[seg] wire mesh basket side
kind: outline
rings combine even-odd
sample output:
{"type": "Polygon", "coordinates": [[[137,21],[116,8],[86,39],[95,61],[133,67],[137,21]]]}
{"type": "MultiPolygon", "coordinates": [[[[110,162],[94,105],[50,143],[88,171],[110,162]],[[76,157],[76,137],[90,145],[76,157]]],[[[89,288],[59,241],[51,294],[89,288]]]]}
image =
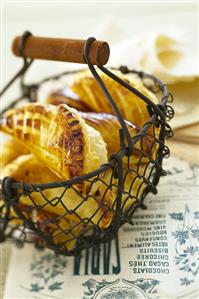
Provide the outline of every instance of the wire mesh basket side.
{"type": "MultiPolygon", "coordinates": [[[[38,247],[47,247],[59,254],[71,255],[78,254],[83,249],[98,245],[116,237],[120,226],[127,222],[132,224],[132,215],[138,207],[146,208],[143,202],[148,192],[157,193],[157,185],[161,176],[166,174],[162,167],[162,160],[169,155],[169,150],[165,143],[166,138],[172,137],[172,131],[167,121],[173,117],[173,108],[167,104],[173,99],[165,84],[153,76],[123,67],[118,70],[124,74],[134,74],[140,78],[148,89],[159,95],[160,102],[156,105],[142,93],[120,78],[112,71],[98,65],[100,71],[137,96],[145,103],[150,117],[136,135],[132,137],[129,132],[127,125],[112,96],[96,70],[88,59],[89,49],[93,41],[92,37],[86,42],[84,57],[91,72],[103,91],[115,114],[121,127],[118,136],[120,140],[120,150],[116,153],[111,155],[108,162],[93,172],[64,182],[62,181],[39,184],[35,182],[28,183],[15,181],[11,178],[5,178],[1,183],[3,200],[0,207],[0,233],[1,240],[12,238],[21,245],[26,242],[34,243],[38,247]]],[[[37,91],[39,86],[50,78],[45,79],[38,84],[24,85],[24,74],[33,62],[24,60],[24,66],[19,74],[21,77],[22,95],[5,109],[15,106],[25,96],[31,103],[36,100],[37,91]]],[[[67,71],[65,74],[58,75],[53,78],[58,79],[63,75],[72,73],[67,71]]]]}
{"type": "MultiPolygon", "coordinates": [[[[81,249],[88,248],[114,238],[117,234],[119,227],[126,222],[131,223],[133,214],[138,207],[145,208],[143,201],[148,192],[156,193],[157,174],[164,174],[160,164],[157,161],[160,154],[162,157],[162,145],[159,141],[160,128],[157,128],[157,123],[152,124],[154,135],[147,133],[137,140],[143,150],[139,154],[137,153],[127,156],[118,156],[113,164],[106,165],[105,170],[94,176],[88,179],[82,179],[82,181],[71,185],[61,182],[57,183],[57,187],[43,189],[34,184],[27,186],[22,183],[15,194],[10,194],[1,213],[5,216],[7,211],[10,218],[5,218],[8,225],[6,231],[7,237],[14,237],[18,245],[27,242],[35,243],[37,247],[46,247],[50,248],[56,252],[67,255],[78,254],[81,249]],[[149,138],[151,149],[147,154],[143,147],[143,139],[149,138]],[[86,189],[86,193],[82,193],[82,189],[86,189]],[[72,201],[73,205],[68,206],[72,201]]],[[[166,148],[164,145],[164,154],[168,154],[166,148]]]]}

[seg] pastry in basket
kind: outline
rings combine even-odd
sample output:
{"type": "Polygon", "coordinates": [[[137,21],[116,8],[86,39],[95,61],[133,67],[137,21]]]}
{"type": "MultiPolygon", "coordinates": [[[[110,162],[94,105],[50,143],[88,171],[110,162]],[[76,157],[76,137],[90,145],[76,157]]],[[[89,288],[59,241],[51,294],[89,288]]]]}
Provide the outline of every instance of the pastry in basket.
{"type": "MultiPolygon", "coordinates": [[[[91,229],[85,225],[79,220],[69,217],[59,216],[59,215],[47,212],[44,210],[33,210],[32,215],[32,220],[36,225],[43,233],[45,237],[50,238],[52,244],[58,244],[59,248],[63,250],[67,249],[69,252],[75,248],[77,240],[85,233],[91,229]]],[[[43,240],[41,240],[39,236],[35,236],[37,243],[43,245],[43,240]]]]}
{"type": "Polygon", "coordinates": [[[66,91],[68,91],[68,87],[67,89],[58,90],[51,93],[45,99],[45,103],[47,103],[55,105],[66,104],[71,107],[77,109],[77,110],[86,112],[91,111],[88,105],[76,96],[72,96],[66,91]]]}
{"type": "MultiPolygon", "coordinates": [[[[150,117],[146,106],[145,102],[139,98],[134,94],[106,75],[101,72],[100,75],[106,86],[113,98],[119,109],[124,119],[128,120],[140,128],[142,128],[143,124],[148,121],[150,117]]],[[[88,105],[93,112],[100,112],[113,113],[112,109],[101,88],[98,83],[89,71],[82,71],[76,75],[70,84],[71,89],[80,97],[82,101],[88,105]]],[[[119,71],[113,71],[114,73],[130,85],[138,90],[156,104],[158,103],[157,97],[145,87],[142,81],[133,74],[123,74],[119,71]]]]}
{"type": "Polygon", "coordinates": [[[44,210],[51,213],[59,215],[61,217],[65,217],[70,220],[77,221],[83,220],[91,226],[97,224],[102,228],[108,227],[112,219],[112,214],[110,211],[111,204],[114,200],[114,192],[108,189],[104,183],[104,185],[99,181],[94,182],[95,178],[94,178],[92,183],[84,182],[84,184],[73,185],[69,188],[63,187],[62,180],[53,173],[31,154],[27,155],[23,155],[19,157],[14,161],[1,169],[1,178],[9,176],[13,177],[18,181],[22,181],[26,183],[35,184],[42,184],[52,182],[59,182],[61,187],[44,189],[39,192],[33,189],[29,196],[21,195],[18,203],[27,206],[33,206],[37,211],[44,210]],[[73,214],[69,213],[73,211],[73,214]]]}
{"type": "MultiPolygon", "coordinates": [[[[105,142],[107,146],[108,155],[109,157],[114,153],[118,152],[120,149],[120,142],[119,131],[121,127],[119,121],[114,115],[106,113],[82,112],[81,106],[75,106],[79,110],[78,112],[88,125],[99,131],[105,142]]],[[[149,159],[145,158],[154,156],[155,152],[155,146],[152,152],[151,147],[154,140],[153,136],[151,134],[147,134],[149,135],[142,138],[142,143],[140,140],[135,144],[133,156],[134,156],[134,160],[132,160],[135,165],[138,161],[142,156],[142,163],[149,159]]],[[[128,129],[132,138],[141,130],[137,126],[130,122],[125,121],[128,129]]],[[[55,91],[46,97],[46,103],[50,103],[56,105],[60,104],[59,97],[58,99],[55,91]]],[[[68,105],[74,107],[74,103],[67,102],[68,105]]]]}
{"type": "Polygon", "coordinates": [[[58,106],[39,104],[28,104],[21,107],[8,110],[0,120],[0,130],[14,137],[18,140],[24,143],[31,152],[36,155],[38,159],[51,169],[55,174],[63,179],[68,179],[91,172],[107,162],[107,154],[106,145],[98,131],[87,125],[75,109],[63,104],[58,106]]]}
{"type": "MultiPolygon", "coordinates": [[[[76,219],[72,217],[65,217],[55,214],[51,212],[48,212],[43,209],[38,209],[33,206],[29,206],[19,203],[17,206],[19,210],[22,215],[23,219],[29,219],[34,226],[37,231],[38,228],[42,234],[43,232],[43,238],[48,238],[52,244],[57,244],[61,247],[66,249],[70,251],[74,249],[76,244],[77,239],[85,232],[92,228],[87,228],[81,221],[76,219]]],[[[9,217],[10,217],[9,224],[10,228],[23,225],[23,221],[18,215],[12,207],[10,208],[9,217]]],[[[38,235],[30,234],[29,236],[28,232],[24,231],[25,234],[28,241],[35,241],[39,245],[45,245],[45,241],[38,235]]],[[[3,203],[0,199],[1,215],[3,218],[6,212],[6,207],[1,205],[3,203]]]]}
{"type": "MultiPolygon", "coordinates": [[[[14,138],[10,137],[12,138],[10,138],[4,142],[2,142],[0,156],[0,168],[6,165],[16,159],[20,155],[28,153],[28,150],[23,143],[21,143],[14,138]]],[[[3,139],[3,136],[0,137],[3,139]]]]}
{"type": "MultiPolygon", "coordinates": [[[[114,153],[118,152],[120,149],[120,142],[119,131],[121,126],[118,120],[114,115],[106,113],[99,113],[89,112],[87,113],[78,111],[79,113],[88,125],[92,127],[98,131],[101,135],[106,144],[109,157],[114,153]]],[[[147,158],[153,158],[156,152],[156,146],[153,146],[154,141],[154,137],[152,135],[148,134],[135,143],[134,148],[133,154],[130,160],[133,165],[137,164],[141,158],[141,163],[147,162],[150,160],[147,158]]],[[[132,138],[138,134],[140,130],[137,126],[132,123],[128,121],[125,121],[128,130],[132,138]]]]}
{"type": "MultiPolygon", "coordinates": [[[[21,181],[34,184],[39,183],[41,184],[49,182],[60,182],[60,188],[45,189],[41,192],[34,192],[34,188],[29,196],[22,195],[18,203],[27,206],[33,206],[40,213],[43,209],[48,213],[52,213],[74,221],[79,221],[80,218],[84,220],[91,219],[87,226],[97,224],[102,228],[106,228],[110,223],[112,219],[112,214],[109,207],[115,208],[115,200],[117,192],[117,181],[112,177],[112,173],[109,169],[107,172],[100,175],[98,181],[92,180],[92,184],[87,192],[88,193],[80,193],[75,186],[71,187],[67,189],[61,186],[61,179],[54,174],[47,168],[42,165],[32,154],[19,156],[15,161],[2,168],[1,173],[1,178],[8,176],[14,177],[17,181],[21,181]],[[67,211],[74,211],[76,212],[70,215],[67,211]],[[106,187],[110,185],[112,187],[106,187]]],[[[134,202],[137,194],[141,194],[145,185],[142,175],[141,177],[137,175],[137,167],[124,169],[124,194],[122,198],[122,205],[127,210],[134,202]]],[[[146,166],[141,166],[140,164],[139,174],[142,174],[146,166]]]]}
{"type": "Polygon", "coordinates": [[[151,168],[150,164],[139,164],[139,166],[125,167],[123,170],[124,186],[124,190],[122,200],[122,205],[121,207],[125,215],[129,214],[135,207],[135,203],[141,200],[143,192],[147,185],[147,179],[151,170],[151,168]]]}
{"type": "MultiPolygon", "coordinates": [[[[103,138],[106,143],[109,156],[113,153],[119,151],[119,130],[120,126],[117,118],[107,113],[102,112],[107,111],[113,113],[101,89],[96,81],[88,71],[83,71],[71,79],[73,83],[71,85],[74,90],[82,96],[86,105],[91,106],[85,109],[87,107],[78,107],[76,106],[82,116],[85,120],[87,124],[93,127],[100,132],[103,138]],[[86,110],[89,111],[89,109],[98,111],[99,113],[86,112],[82,113],[80,111],[86,110]],[[97,109],[92,105],[93,99],[97,102],[98,107],[97,109]],[[76,83],[78,86],[78,92],[76,89],[76,83]],[[100,104],[103,99],[104,105],[100,104]]],[[[132,137],[133,137],[139,132],[142,127],[134,124],[132,120],[139,120],[138,123],[143,125],[149,118],[148,111],[144,102],[135,95],[127,90],[105,75],[102,75],[110,90],[111,83],[113,85],[112,92],[113,98],[118,106],[121,110],[123,117],[127,116],[131,122],[125,121],[132,137]]],[[[135,165],[141,157],[142,163],[148,162],[149,159],[154,159],[158,148],[155,138],[158,138],[159,133],[159,129],[150,127],[147,131],[147,136],[145,136],[135,144],[133,155],[135,159],[131,160],[135,165]]],[[[134,87],[145,94],[150,99],[155,103],[159,102],[155,95],[144,86],[141,80],[134,75],[124,75],[117,70],[116,73],[119,77],[124,78],[134,87]]],[[[52,82],[48,88],[48,92],[39,97],[39,101],[50,102],[55,105],[59,105],[59,98],[56,94],[64,94],[64,86],[67,86],[65,90],[69,90],[67,82],[62,83],[57,91],[52,82]]],[[[68,102],[69,105],[73,105],[73,103],[68,102]]]]}

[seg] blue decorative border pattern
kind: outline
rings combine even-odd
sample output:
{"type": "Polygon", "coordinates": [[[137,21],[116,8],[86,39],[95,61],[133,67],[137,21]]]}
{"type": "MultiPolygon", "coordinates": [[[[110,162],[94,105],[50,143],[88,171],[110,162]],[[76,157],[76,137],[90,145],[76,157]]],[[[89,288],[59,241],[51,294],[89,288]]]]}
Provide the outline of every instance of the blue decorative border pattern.
{"type": "Polygon", "coordinates": [[[175,263],[178,269],[184,275],[180,279],[180,284],[185,286],[189,285],[194,282],[198,276],[199,272],[199,212],[197,211],[193,213],[190,210],[189,206],[185,204],[185,210],[183,214],[182,212],[176,213],[170,213],[170,218],[178,223],[177,229],[172,233],[172,237],[176,240],[175,247],[175,252],[176,254],[174,258],[175,263]]]}
{"type": "Polygon", "coordinates": [[[30,286],[30,291],[33,292],[47,291],[47,290],[53,292],[62,288],[62,284],[64,283],[64,278],[62,281],[61,278],[65,272],[65,270],[67,266],[67,261],[65,256],[57,256],[53,253],[48,253],[39,257],[38,259],[34,258],[33,262],[31,263],[30,270],[32,274],[33,280],[33,281],[30,286]]]}
{"type": "Polygon", "coordinates": [[[83,299],[120,299],[147,299],[158,298],[150,295],[155,295],[157,291],[156,288],[158,284],[159,286],[159,281],[154,279],[138,279],[134,281],[129,281],[125,279],[118,279],[112,282],[109,282],[105,279],[98,281],[94,279],[90,279],[82,284],[86,289],[84,293],[83,299]]]}

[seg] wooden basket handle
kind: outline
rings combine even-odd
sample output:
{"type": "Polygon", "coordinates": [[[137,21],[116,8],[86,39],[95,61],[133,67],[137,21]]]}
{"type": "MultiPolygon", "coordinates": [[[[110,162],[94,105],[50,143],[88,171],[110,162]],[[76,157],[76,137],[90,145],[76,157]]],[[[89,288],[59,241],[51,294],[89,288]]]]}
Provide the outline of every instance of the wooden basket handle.
{"type": "MultiPolygon", "coordinates": [[[[24,57],[34,59],[39,59],[61,61],[65,62],[80,63],[85,63],[83,55],[84,47],[86,40],[74,39],[52,38],[43,37],[29,36],[25,42],[24,53],[24,57]]],[[[94,41],[91,45],[89,52],[89,59],[92,65],[105,65],[109,59],[110,51],[108,43],[103,41],[94,41]]],[[[19,47],[22,36],[17,36],[13,41],[12,47],[12,51],[16,56],[21,57],[20,49],[19,47]]]]}

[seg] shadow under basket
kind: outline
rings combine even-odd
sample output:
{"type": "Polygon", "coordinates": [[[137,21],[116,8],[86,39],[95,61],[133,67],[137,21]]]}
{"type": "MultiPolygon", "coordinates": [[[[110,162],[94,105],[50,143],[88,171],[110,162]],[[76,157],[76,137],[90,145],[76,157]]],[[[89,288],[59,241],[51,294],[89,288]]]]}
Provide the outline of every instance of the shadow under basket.
{"type": "MultiPolygon", "coordinates": [[[[1,182],[0,227],[0,242],[10,238],[22,246],[25,242],[33,243],[38,247],[46,247],[52,249],[56,254],[73,255],[80,254],[81,250],[90,247],[99,247],[100,243],[109,241],[117,236],[119,228],[126,223],[133,224],[133,214],[137,208],[147,208],[143,202],[148,193],[157,193],[157,185],[161,176],[167,174],[162,168],[162,159],[169,156],[169,150],[165,143],[165,139],[172,136],[172,131],[167,122],[173,117],[173,110],[168,103],[172,101],[172,96],[169,92],[166,85],[154,76],[141,72],[129,69],[123,66],[118,69],[122,74],[133,74],[142,80],[145,86],[158,96],[159,104],[155,104],[143,94],[115,75],[114,69],[108,69],[103,66],[94,67],[88,59],[89,47],[85,47],[84,57],[86,58],[87,65],[95,79],[99,84],[111,106],[121,126],[118,135],[120,142],[120,150],[109,158],[108,162],[91,173],[76,177],[67,181],[52,182],[45,184],[31,184],[16,181],[10,177],[4,178],[1,182]],[[119,84],[133,93],[145,103],[149,114],[149,119],[133,138],[129,135],[128,129],[114,100],[107,89],[98,72],[100,68],[100,74],[104,73],[119,84]]],[[[31,102],[37,101],[37,92],[42,83],[52,79],[57,80],[74,72],[69,71],[43,80],[39,83],[30,85],[24,84],[24,75],[33,61],[24,59],[24,65],[21,72],[15,77],[21,79],[21,96],[10,105],[5,108],[3,112],[25,100],[31,102]]]]}

